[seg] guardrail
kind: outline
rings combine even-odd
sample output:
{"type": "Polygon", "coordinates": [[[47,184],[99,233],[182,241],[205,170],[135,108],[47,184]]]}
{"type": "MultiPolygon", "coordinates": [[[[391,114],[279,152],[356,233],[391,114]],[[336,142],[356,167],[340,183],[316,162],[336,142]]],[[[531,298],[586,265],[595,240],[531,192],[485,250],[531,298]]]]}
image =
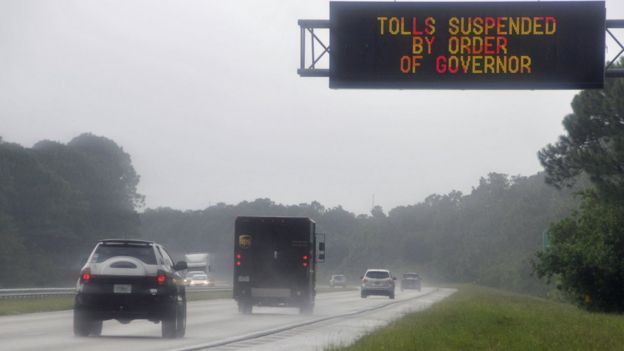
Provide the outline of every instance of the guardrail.
{"type": "Polygon", "coordinates": [[[71,295],[75,294],[75,288],[74,287],[70,288],[30,288],[8,289],[0,289],[0,299],[19,298],[41,298],[45,297],[58,296],[71,295]]]}
{"type": "MultiPolygon", "coordinates": [[[[74,295],[76,291],[75,286],[70,288],[27,288],[5,289],[0,289],[0,299],[15,299],[36,298],[40,298],[64,296],[70,296],[74,295]]],[[[232,287],[186,287],[187,293],[202,292],[211,292],[230,291],[232,287]]]]}

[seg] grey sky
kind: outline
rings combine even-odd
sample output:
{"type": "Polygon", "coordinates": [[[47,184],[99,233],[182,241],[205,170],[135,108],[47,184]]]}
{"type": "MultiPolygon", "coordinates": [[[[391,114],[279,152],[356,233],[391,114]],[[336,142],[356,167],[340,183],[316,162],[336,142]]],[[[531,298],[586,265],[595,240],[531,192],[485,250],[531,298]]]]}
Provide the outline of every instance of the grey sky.
{"type": "MultiPolygon", "coordinates": [[[[295,72],[299,63],[299,18],[329,18],[328,0],[202,1],[40,1],[0,0],[0,137],[28,146],[43,138],[65,142],[85,131],[112,138],[130,153],[141,178],[140,191],[146,195],[148,207],[167,206],[193,210],[218,202],[232,203],[264,197],[289,204],[318,200],[327,206],[343,205],[347,209],[360,213],[369,211],[372,193],[385,209],[417,202],[432,193],[445,193],[453,189],[468,191],[488,172],[529,175],[541,169],[535,153],[562,133],[561,121],[576,91],[387,91],[329,90],[327,78],[299,78],[295,72]]],[[[607,18],[624,18],[624,0],[607,0],[607,18]]]]}

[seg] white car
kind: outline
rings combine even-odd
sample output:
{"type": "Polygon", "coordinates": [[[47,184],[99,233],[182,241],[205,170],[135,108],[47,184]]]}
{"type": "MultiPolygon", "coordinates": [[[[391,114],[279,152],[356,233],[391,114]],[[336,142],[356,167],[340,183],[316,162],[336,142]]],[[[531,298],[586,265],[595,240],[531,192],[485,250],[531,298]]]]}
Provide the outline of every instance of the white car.
{"type": "Polygon", "coordinates": [[[362,278],[361,287],[361,297],[365,298],[371,295],[378,295],[387,296],[391,299],[395,299],[395,282],[396,278],[392,276],[389,270],[383,269],[368,269],[362,278]]]}
{"type": "Polygon", "coordinates": [[[203,271],[188,271],[185,276],[184,281],[184,285],[188,286],[190,283],[192,277],[198,274],[202,275],[201,274],[205,275],[207,274],[203,271]]]}
{"type": "Polygon", "coordinates": [[[209,279],[207,275],[205,274],[194,274],[190,279],[189,286],[210,286],[214,285],[209,279]]]}

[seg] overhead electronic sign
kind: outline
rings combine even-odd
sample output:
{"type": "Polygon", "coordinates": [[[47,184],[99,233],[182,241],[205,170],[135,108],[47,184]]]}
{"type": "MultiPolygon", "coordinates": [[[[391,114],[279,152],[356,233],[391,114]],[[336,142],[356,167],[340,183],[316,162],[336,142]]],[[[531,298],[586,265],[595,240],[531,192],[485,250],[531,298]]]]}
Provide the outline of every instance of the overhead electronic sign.
{"type": "Polygon", "coordinates": [[[330,59],[329,72],[331,88],[456,89],[579,89],[602,88],[604,79],[605,17],[605,1],[582,1],[502,2],[330,2],[330,59]]]}

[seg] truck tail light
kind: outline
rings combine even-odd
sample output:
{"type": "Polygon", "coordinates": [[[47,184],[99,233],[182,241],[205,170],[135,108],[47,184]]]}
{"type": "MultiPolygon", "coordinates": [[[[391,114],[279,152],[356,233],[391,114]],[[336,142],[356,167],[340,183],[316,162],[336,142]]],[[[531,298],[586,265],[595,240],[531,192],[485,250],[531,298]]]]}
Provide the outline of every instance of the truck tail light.
{"type": "Polygon", "coordinates": [[[236,260],[235,261],[235,265],[238,267],[240,267],[242,263],[242,255],[239,253],[238,252],[235,256],[236,260]]]}

